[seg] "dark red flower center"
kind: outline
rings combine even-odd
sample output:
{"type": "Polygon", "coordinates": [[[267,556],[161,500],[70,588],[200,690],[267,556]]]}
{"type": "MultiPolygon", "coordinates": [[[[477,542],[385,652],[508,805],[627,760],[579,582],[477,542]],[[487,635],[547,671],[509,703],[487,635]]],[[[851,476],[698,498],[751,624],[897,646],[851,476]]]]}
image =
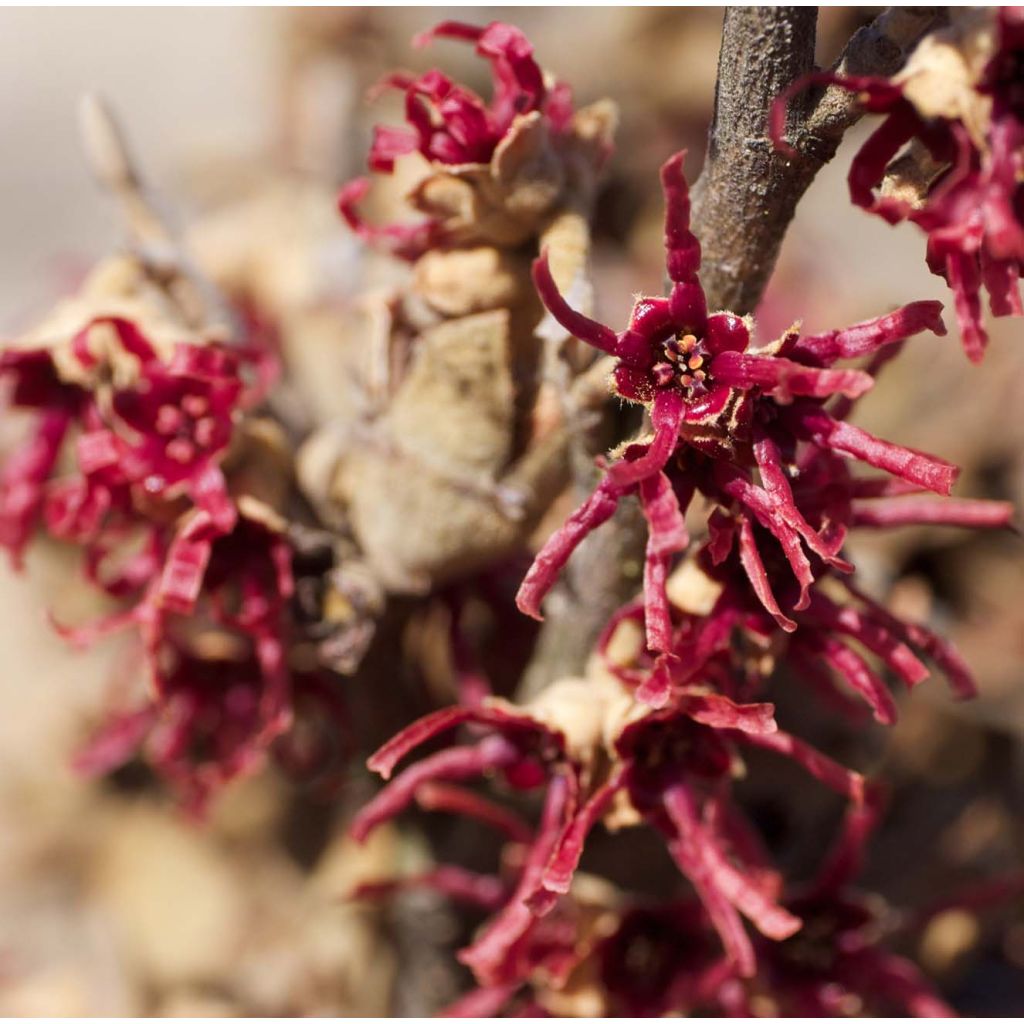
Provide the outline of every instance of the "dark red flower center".
{"type": "Polygon", "coordinates": [[[1005,48],[992,62],[987,75],[988,81],[985,90],[998,97],[1001,106],[1019,119],[1024,120],[1024,48],[1011,46],[1005,48]]]}
{"type": "Polygon", "coordinates": [[[683,779],[694,776],[705,779],[716,779],[728,773],[731,767],[731,758],[729,749],[713,730],[681,715],[665,721],[647,723],[628,745],[633,767],[634,790],[656,802],[665,789],[683,779]]]}
{"type": "Polygon", "coordinates": [[[802,928],[776,947],[777,960],[787,970],[799,974],[826,976],[833,970],[841,952],[841,936],[863,927],[870,921],[870,915],[859,905],[841,900],[825,902],[817,901],[813,903],[798,901],[791,907],[804,922],[802,928]]]}

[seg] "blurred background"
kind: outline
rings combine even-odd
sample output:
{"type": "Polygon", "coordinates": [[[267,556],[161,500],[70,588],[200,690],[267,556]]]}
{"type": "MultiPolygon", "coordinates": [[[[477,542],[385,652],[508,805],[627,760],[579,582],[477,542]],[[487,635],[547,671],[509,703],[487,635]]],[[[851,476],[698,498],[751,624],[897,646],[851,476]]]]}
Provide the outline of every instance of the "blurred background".
{"type": "MultiPolygon", "coordinates": [[[[541,64],[572,84],[581,103],[610,95],[622,106],[619,144],[599,207],[594,277],[598,316],[622,323],[635,292],[661,289],[661,200],[655,169],[674,150],[689,146],[688,175],[696,178],[711,113],[721,9],[236,9],[0,11],[0,121],[6,130],[0,172],[0,337],[15,338],[124,238],[118,212],[92,181],[78,144],[75,104],[84,91],[100,90],[119,113],[138,161],[173,220],[200,256],[232,266],[294,314],[293,369],[299,392],[315,412],[328,407],[339,372],[322,311],[343,317],[366,273],[365,260],[332,209],[334,188],[362,169],[371,124],[395,109],[364,103],[365,89],[390,68],[439,65],[484,91],[487,69],[465,48],[440,44],[425,53],[407,47],[413,33],[442,18],[515,21],[533,38],[541,64]]],[[[36,545],[23,576],[0,566],[0,1012],[7,1014],[376,1014],[403,1009],[394,976],[447,985],[411,934],[400,942],[388,914],[343,900],[353,883],[410,854],[386,832],[366,850],[347,844],[336,808],[270,774],[233,787],[201,828],[128,777],[88,784],[70,772],[69,758],[108,704],[112,679],[132,653],[114,640],[84,655],[64,649],[47,622],[48,608],[73,615],[79,596],[68,592],[69,554],[36,545]]],[[[829,749],[885,771],[896,785],[890,822],[879,837],[868,880],[909,907],[970,880],[1021,867],[1024,838],[1024,544],[1016,534],[965,536],[952,531],[915,529],[858,542],[868,584],[908,615],[932,618],[954,639],[981,679],[982,697],[971,705],[952,705],[938,679],[921,688],[890,735],[844,736],[827,722],[815,725],[829,749]]],[[[861,422],[888,437],[962,464],[960,495],[1024,499],[1024,326],[1009,319],[993,322],[991,350],[981,368],[968,365],[956,337],[916,339],[862,407],[861,422]]],[[[800,318],[809,331],[844,326],[917,298],[948,298],[944,284],[925,270],[922,237],[910,226],[894,229],[850,206],[844,172],[868,126],[862,124],[810,190],[784,245],[781,262],[757,321],[762,342],[800,318]]],[[[946,914],[914,942],[913,950],[965,1014],[998,1015],[1024,1010],[1024,921],[946,914]]],[[[822,12],[819,61],[828,63],[875,8],[830,8],[822,12]]],[[[764,812],[781,834],[799,831],[798,811],[769,794],[764,812]]]]}

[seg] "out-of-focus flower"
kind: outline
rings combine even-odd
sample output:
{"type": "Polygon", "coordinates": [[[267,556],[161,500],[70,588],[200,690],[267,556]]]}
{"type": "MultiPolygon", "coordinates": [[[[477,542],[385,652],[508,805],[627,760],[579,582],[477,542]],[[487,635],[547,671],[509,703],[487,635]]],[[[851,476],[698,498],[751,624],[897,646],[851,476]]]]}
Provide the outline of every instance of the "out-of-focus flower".
{"type": "Polygon", "coordinates": [[[171,542],[161,573],[149,585],[139,603],[100,622],[63,632],[72,642],[89,643],[109,631],[132,624],[139,628],[150,673],[150,693],[142,707],[116,714],[77,758],[80,767],[91,772],[107,771],[145,749],[151,764],[177,788],[190,809],[199,813],[211,792],[229,779],[251,770],[291,722],[292,674],[286,661],[292,625],[289,602],[293,592],[292,553],[282,521],[252,499],[242,498],[233,530],[223,535],[208,512],[196,511],[171,542]]]}
{"type": "MultiPolygon", "coordinates": [[[[545,917],[537,919],[508,952],[501,979],[472,989],[440,1012],[439,1016],[653,1016],[710,1010],[720,1005],[719,986],[735,983],[734,967],[724,955],[700,901],[676,899],[662,903],[630,897],[596,876],[578,873],[570,890],[545,917]]],[[[426,887],[472,909],[493,912],[508,898],[507,886],[496,876],[480,875],[444,864],[420,875],[379,885],[361,886],[356,896],[380,898],[402,888],[426,887]]]]}
{"type": "Polygon", "coordinates": [[[11,405],[37,411],[36,434],[8,463],[4,470],[3,537],[13,556],[18,558],[41,514],[53,534],[82,543],[93,551],[104,545],[104,536],[124,530],[127,520],[167,522],[181,510],[182,501],[211,515],[221,530],[230,530],[235,514],[221,468],[243,410],[260,400],[272,371],[262,356],[212,341],[205,344],[177,343],[163,354],[135,323],[118,317],[100,317],[84,325],[61,350],[38,348],[9,349],[2,357],[0,375],[13,380],[11,405]],[[64,447],[73,448],[77,472],[62,474],[59,460],[64,447]]]}
{"type": "Polygon", "coordinates": [[[68,431],[82,413],[88,402],[88,393],[77,385],[63,382],[48,352],[37,349],[24,350],[7,350],[0,355],[0,379],[11,383],[10,404],[16,408],[39,410],[31,436],[5,462],[0,479],[0,545],[6,548],[16,567],[20,567],[24,550],[37,526],[46,498],[47,485],[55,468],[68,431]]]}
{"type": "Polygon", "coordinates": [[[476,53],[491,62],[494,93],[490,104],[435,69],[417,77],[394,73],[384,80],[382,87],[399,89],[404,95],[406,115],[411,131],[377,127],[368,162],[373,170],[392,172],[395,157],[418,150],[426,159],[446,164],[487,163],[516,118],[537,111],[546,116],[555,132],[565,128],[572,113],[571,97],[563,83],[548,83],[533,57],[533,47],[518,28],[496,21],[483,28],[447,20],[416,37],[413,45],[424,46],[436,38],[457,39],[475,44],[476,53]]]}
{"type": "MultiPolygon", "coordinates": [[[[81,548],[86,581],[122,603],[118,610],[90,624],[58,627],[67,640],[84,646],[115,630],[132,627],[139,636],[147,693],[115,709],[77,761],[84,771],[104,772],[140,754],[170,783],[190,810],[199,813],[216,787],[254,768],[273,747],[290,772],[321,775],[344,728],[342,707],[309,658],[290,664],[294,645],[315,640],[294,601],[296,568],[308,588],[310,565],[296,564],[296,548],[288,522],[280,515],[292,466],[282,463],[280,430],[254,413],[276,374],[276,361],[264,350],[204,337],[144,290],[145,277],[107,270],[95,274],[82,292],[21,346],[0,358],[0,374],[11,381],[10,402],[37,415],[36,434],[4,468],[2,538],[16,559],[40,523],[49,535],[81,548]],[[317,729],[290,736],[294,708],[314,705],[323,719],[317,729]],[[89,314],[83,326],[69,327],[83,311],[89,314]],[[104,313],[138,312],[140,319],[104,313]]],[[[371,634],[362,623],[348,644],[350,664],[362,653],[371,634]]]]}
{"type": "Polygon", "coordinates": [[[785,107],[794,93],[812,85],[834,85],[856,93],[864,109],[886,118],[852,160],[848,177],[852,202],[894,223],[909,219],[927,234],[927,263],[932,272],[945,278],[951,288],[965,352],[973,361],[981,360],[988,339],[981,318],[981,289],[986,288],[993,316],[1024,315],[1019,286],[1024,259],[1024,97],[1020,71],[1024,52],[1024,12],[1016,6],[955,11],[951,25],[923,39],[903,70],[891,80],[819,73],[799,81],[777,101],[771,127],[778,146],[784,148],[785,107]]]}
{"type": "Polygon", "coordinates": [[[728,1013],[745,1016],[769,1015],[831,1017],[897,1012],[911,1016],[946,1017],[955,1015],[912,962],[886,949],[888,907],[881,898],[853,887],[861,868],[866,844],[880,808],[876,800],[849,813],[836,845],[828,853],[816,878],[794,891],[784,904],[804,921],[804,929],[781,943],[758,943],[758,974],[723,986],[728,1013]]]}

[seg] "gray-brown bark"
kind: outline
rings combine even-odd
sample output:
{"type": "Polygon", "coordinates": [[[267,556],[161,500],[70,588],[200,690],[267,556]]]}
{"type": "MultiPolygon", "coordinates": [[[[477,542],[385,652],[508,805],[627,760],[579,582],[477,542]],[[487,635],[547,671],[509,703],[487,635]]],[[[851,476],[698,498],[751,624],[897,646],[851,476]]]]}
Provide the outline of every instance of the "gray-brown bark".
{"type": "MultiPolygon", "coordinates": [[[[704,170],[693,191],[693,224],[703,248],[702,280],[712,309],[729,309],[742,315],[753,311],[762,296],[795,208],[820,169],[834,156],[845,132],[860,116],[856,95],[836,87],[812,90],[793,99],[787,125],[787,138],[796,152],[795,158],[776,151],[768,134],[768,117],[775,98],[796,79],[814,70],[816,8],[776,7],[731,7],[726,10],[720,55],[715,107],[704,170]]],[[[850,74],[890,75],[900,68],[910,48],[939,17],[940,8],[891,8],[852,37],[834,70],[850,74]]]]}

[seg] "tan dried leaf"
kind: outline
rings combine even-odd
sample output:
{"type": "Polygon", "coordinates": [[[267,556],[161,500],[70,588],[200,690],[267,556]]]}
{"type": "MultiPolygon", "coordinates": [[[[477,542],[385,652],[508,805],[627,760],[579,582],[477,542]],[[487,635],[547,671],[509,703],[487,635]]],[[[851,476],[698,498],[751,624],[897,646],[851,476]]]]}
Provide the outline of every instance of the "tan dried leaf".
{"type": "Polygon", "coordinates": [[[466,249],[429,252],[418,261],[415,268],[415,289],[432,307],[445,317],[454,318],[491,310],[517,307],[523,300],[523,287],[528,269],[525,260],[516,254],[491,246],[482,246],[466,249]]]}
{"type": "Polygon", "coordinates": [[[902,85],[905,95],[924,118],[940,117],[963,122],[976,145],[985,150],[992,100],[978,92],[975,87],[986,65],[996,50],[997,27],[991,11],[983,8],[972,9],[954,8],[949,26],[925,37],[914,51],[903,70],[893,80],[902,85]]]}

